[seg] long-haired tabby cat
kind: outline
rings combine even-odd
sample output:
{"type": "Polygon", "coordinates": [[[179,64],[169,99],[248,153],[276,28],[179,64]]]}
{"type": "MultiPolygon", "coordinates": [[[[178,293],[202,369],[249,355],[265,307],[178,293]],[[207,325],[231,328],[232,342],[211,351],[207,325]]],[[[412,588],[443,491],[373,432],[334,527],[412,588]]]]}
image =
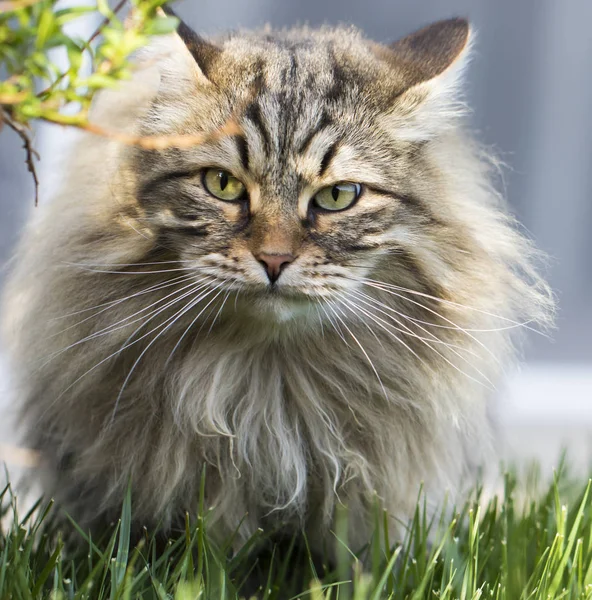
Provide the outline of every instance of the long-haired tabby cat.
{"type": "Polygon", "coordinates": [[[130,480],[136,523],[172,526],[195,507],[203,468],[206,472],[206,504],[214,508],[210,530],[222,538],[239,526],[243,539],[257,528],[282,523],[288,529],[304,528],[314,546],[327,537],[338,502],[347,504],[354,516],[350,543],[356,548],[368,535],[366,516],[377,495],[393,516],[405,516],[414,506],[420,484],[435,492],[457,484],[472,464],[480,462],[490,442],[489,404],[494,384],[513,353],[513,335],[523,324],[548,322],[552,300],[534,265],[535,250],[518,231],[492,186],[488,159],[465,131],[459,86],[468,58],[471,30],[463,19],[435,23],[389,46],[371,42],[354,29],[332,28],[234,33],[218,41],[206,41],[182,24],[177,34],[159,37],[140,57],[134,80],[118,91],[103,94],[94,106],[93,120],[136,135],[220,134],[197,146],[147,150],[99,137],[83,137],[63,167],[63,185],[53,200],[35,213],[17,252],[3,302],[3,329],[12,360],[30,446],[41,451],[44,488],[85,525],[116,516],[130,480]]]}

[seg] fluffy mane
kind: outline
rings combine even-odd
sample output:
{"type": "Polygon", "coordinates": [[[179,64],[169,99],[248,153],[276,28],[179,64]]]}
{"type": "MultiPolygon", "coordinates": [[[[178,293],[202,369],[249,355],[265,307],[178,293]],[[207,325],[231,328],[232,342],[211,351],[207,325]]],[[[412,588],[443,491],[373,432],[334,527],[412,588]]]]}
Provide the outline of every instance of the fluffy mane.
{"type": "Polygon", "coordinates": [[[467,23],[455,19],[421,31],[389,47],[370,42],[354,29],[331,29],[235,34],[217,42],[163,35],[141,57],[135,79],[120,90],[103,94],[94,107],[93,120],[134,134],[167,135],[211,132],[233,119],[242,131],[189,149],[141,150],[110,139],[83,135],[72,150],[60,192],[32,218],[16,254],[3,305],[3,329],[15,370],[29,442],[43,453],[45,488],[81,520],[92,525],[117,513],[128,482],[132,482],[136,523],[161,523],[170,528],[196,505],[202,470],[206,468],[206,498],[223,537],[240,525],[243,537],[270,522],[306,528],[313,543],[321,543],[331,524],[337,502],[346,503],[359,517],[351,543],[365,541],[367,512],[377,494],[394,517],[409,514],[422,481],[433,494],[457,485],[473,466],[482,462],[490,447],[492,389],[515,354],[516,334],[527,327],[551,323],[552,296],[537,270],[538,253],[520,232],[494,187],[491,161],[464,129],[459,87],[470,47],[467,23]],[[249,191],[248,207],[211,198],[198,174],[209,168],[225,169],[249,191]],[[364,190],[352,208],[329,214],[310,204],[320,188],[344,181],[359,182],[364,190]],[[274,286],[261,266],[263,253],[295,256],[274,286]]]}

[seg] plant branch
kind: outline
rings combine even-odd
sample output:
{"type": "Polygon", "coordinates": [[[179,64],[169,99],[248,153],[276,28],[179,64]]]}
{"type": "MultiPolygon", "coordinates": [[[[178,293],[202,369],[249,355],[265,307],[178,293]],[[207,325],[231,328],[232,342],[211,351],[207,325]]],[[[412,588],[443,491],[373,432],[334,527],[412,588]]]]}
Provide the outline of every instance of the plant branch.
{"type": "MultiPolygon", "coordinates": [[[[104,18],[99,26],[95,30],[84,44],[85,49],[89,49],[91,44],[101,33],[104,28],[111,23],[112,20],[124,6],[128,0],[121,0],[114,8],[111,15],[104,18]]],[[[47,87],[43,90],[37,93],[37,97],[42,97],[54,90],[57,85],[69,74],[65,71],[54,81],[47,87]]]]}
{"type": "MultiPolygon", "coordinates": [[[[231,119],[220,128],[212,132],[192,134],[168,135],[153,135],[147,136],[133,135],[118,131],[105,128],[93,123],[81,123],[63,124],[61,125],[71,126],[90,133],[117,141],[126,145],[137,146],[146,150],[164,150],[170,148],[186,149],[219,139],[225,136],[232,136],[241,133],[241,129],[235,121],[231,119]]],[[[48,123],[59,124],[51,120],[47,120],[48,123]]]]}
{"type": "Polygon", "coordinates": [[[39,192],[39,182],[34,161],[40,159],[39,155],[33,146],[30,135],[30,130],[23,125],[13,120],[7,111],[0,107],[0,124],[4,123],[16,133],[21,139],[26,153],[26,157],[25,161],[28,169],[32,176],[34,181],[35,191],[35,206],[38,206],[39,192]]]}
{"type": "Polygon", "coordinates": [[[101,23],[93,33],[87,41],[86,44],[89,45],[99,36],[103,29],[105,27],[110,24],[114,16],[116,16],[119,12],[124,6],[128,0],[121,0],[114,8],[111,15],[107,17],[105,17],[101,23]]]}

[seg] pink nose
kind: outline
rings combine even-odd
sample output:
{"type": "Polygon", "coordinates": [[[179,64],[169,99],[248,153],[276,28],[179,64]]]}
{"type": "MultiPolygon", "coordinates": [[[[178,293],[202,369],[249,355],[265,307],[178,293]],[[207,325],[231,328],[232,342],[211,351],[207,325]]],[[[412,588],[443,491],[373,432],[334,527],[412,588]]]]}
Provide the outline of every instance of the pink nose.
{"type": "Polygon", "coordinates": [[[263,265],[266,270],[270,282],[273,283],[278,279],[283,269],[289,264],[294,261],[294,256],[290,254],[277,254],[259,253],[256,257],[259,262],[263,265]]]}

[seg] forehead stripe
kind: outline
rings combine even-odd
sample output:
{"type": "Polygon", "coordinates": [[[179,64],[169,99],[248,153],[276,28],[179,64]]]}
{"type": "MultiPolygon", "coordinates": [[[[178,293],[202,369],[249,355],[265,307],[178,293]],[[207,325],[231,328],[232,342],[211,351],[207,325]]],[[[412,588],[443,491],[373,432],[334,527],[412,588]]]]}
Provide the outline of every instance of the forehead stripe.
{"type": "Polygon", "coordinates": [[[269,154],[272,147],[271,137],[265,123],[260,107],[257,102],[252,102],[247,108],[245,112],[245,117],[251,121],[258,130],[263,141],[265,152],[269,154]]]}
{"type": "Polygon", "coordinates": [[[249,151],[248,144],[246,138],[242,135],[235,135],[234,140],[236,144],[239,156],[244,169],[249,171],[249,151]]]}
{"type": "Polygon", "coordinates": [[[332,160],[335,156],[337,152],[339,146],[339,142],[333,142],[326,151],[321,161],[318,176],[321,177],[325,174],[332,160]]]}

